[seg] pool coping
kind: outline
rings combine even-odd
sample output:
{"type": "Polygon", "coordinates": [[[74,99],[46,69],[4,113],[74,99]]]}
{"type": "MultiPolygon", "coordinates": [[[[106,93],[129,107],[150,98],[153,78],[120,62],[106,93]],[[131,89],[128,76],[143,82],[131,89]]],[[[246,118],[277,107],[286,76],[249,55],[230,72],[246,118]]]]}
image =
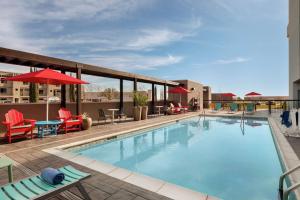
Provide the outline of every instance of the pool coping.
{"type": "Polygon", "coordinates": [[[198,116],[202,114],[195,113],[195,115],[183,116],[180,118],[178,118],[148,125],[142,127],[129,129],[124,131],[120,131],[103,136],[96,137],[89,139],[68,144],[45,149],[43,149],[44,152],[55,155],[62,158],[91,169],[126,182],[148,190],[154,192],[158,194],[172,199],[185,200],[187,199],[192,200],[216,200],[221,199],[216,197],[198,192],[184,187],[155,178],[145,175],[141,174],[122,168],[100,161],[96,160],[86,157],[70,152],[64,151],[69,148],[83,145],[89,143],[110,138],[114,138],[118,136],[123,136],[132,132],[138,131],[145,130],[149,128],[157,127],[163,125],[176,122],[176,121],[198,116]]]}
{"type": "MultiPolygon", "coordinates": [[[[270,126],[272,134],[276,149],[280,157],[282,166],[283,167],[285,171],[291,169],[300,164],[300,163],[299,159],[291,146],[282,132],[276,121],[277,120],[272,117],[268,117],[268,119],[270,126]]],[[[299,184],[300,180],[300,170],[294,172],[287,176],[292,185],[297,183],[297,179],[299,184]]],[[[296,199],[300,199],[300,193],[299,188],[293,191],[296,197],[296,199]]]]}
{"type": "MultiPolygon", "coordinates": [[[[195,199],[200,200],[208,200],[221,199],[216,197],[201,193],[184,187],[167,182],[162,180],[128,170],[123,168],[117,167],[107,163],[89,158],[70,152],[64,151],[69,148],[83,145],[89,143],[102,140],[106,140],[109,138],[114,138],[120,136],[125,136],[130,133],[156,127],[167,124],[197,116],[204,115],[197,113],[197,114],[186,116],[179,118],[156,123],[149,125],[144,126],[123,131],[120,131],[103,136],[96,137],[55,147],[43,149],[43,151],[57,156],[96,171],[118,179],[156,193],[172,199],[184,200],[188,199],[191,200],[195,199]]],[[[250,116],[246,115],[245,118],[263,119],[268,120],[270,125],[274,143],[277,150],[281,153],[280,146],[274,136],[275,131],[273,131],[273,126],[268,117],[258,116],[250,116]]],[[[218,117],[241,118],[241,116],[235,115],[226,115],[208,114],[208,113],[204,116],[211,117],[218,117]]],[[[285,159],[282,159],[282,164],[286,165],[285,159]]],[[[282,154],[278,156],[283,157],[282,154]]],[[[298,200],[298,196],[296,193],[297,198],[298,200]]]]}

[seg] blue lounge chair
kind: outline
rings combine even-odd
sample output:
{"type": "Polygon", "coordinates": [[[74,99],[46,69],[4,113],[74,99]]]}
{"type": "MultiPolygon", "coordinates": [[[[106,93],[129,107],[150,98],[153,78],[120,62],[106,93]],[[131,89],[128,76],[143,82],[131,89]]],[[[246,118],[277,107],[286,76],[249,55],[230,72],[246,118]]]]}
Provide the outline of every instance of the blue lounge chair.
{"type": "Polygon", "coordinates": [[[230,103],[229,105],[230,111],[230,113],[235,112],[239,111],[238,110],[238,105],[235,103],[230,103]]]}
{"type": "Polygon", "coordinates": [[[289,118],[290,118],[290,111],[282,111],[284,112],[280,115],[281,119],[281,123],[287,127],[288,129],[292,124],[292,123],[289,118]]]}
{"type": "Polygon", "coordinates": [[[220,103],[216,103],[215,106],[215,111],[218,111],[222,109],[222,104],[220,103]]]}
{"type": "Polygon", "coordinates": [[[64,181],[57,185],[52,185],[46,182],[42,179],[40,175],[35,176],[31,177],[12,183],[5,185],[0,187],[0,200],[41,200],[56,196],[60,193],[73,187],[77,187],[80,192],[86,200],[91,200],[91,199],[84,188],[81,184],[80,181],[84,180],[90,176],[90,174],[82,172],[76,169],[71,166],[67,166],[57,169],[61,172],[64,173],[65,177],[64,181]]]}
{"type": "Polygon", "coordinates": [[[246,113],[249,114],[253,114],[255,110],[255,105],[252,103],[247,103],[246,106],[246,113]]]}

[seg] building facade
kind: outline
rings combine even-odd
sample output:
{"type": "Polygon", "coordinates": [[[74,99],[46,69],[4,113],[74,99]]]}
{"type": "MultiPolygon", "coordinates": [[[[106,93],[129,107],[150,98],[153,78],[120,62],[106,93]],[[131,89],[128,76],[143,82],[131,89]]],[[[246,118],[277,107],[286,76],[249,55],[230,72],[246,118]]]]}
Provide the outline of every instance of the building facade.
{"type": "Polygon", "coordinates": [[[289,0],[289,21],[287,29],[287,34],[289,45],[289,98],[292,99],[300,99],[300,38],[299,40],[300,34],[300,5],[299,0],[289,0]]]}
{"type": "MultiPolygon", "coordinates": [[[[29,101],[29,83],[21,82],[19,82],[5,81],[4,78],[18,75],[20,74],[16,73],[6,72],[0,71],[0,103],[28,103],[29,101]]],[[[38,88],[39,96],[39,102],[44,102],[46,101],[47,89],[47,85],[41,84],[40,83],[38,88]]],[[[49,96],[53,96],[61,98],[60,97],[60,86],[50,85],[48,87],[49,92],[49,96]]]]}

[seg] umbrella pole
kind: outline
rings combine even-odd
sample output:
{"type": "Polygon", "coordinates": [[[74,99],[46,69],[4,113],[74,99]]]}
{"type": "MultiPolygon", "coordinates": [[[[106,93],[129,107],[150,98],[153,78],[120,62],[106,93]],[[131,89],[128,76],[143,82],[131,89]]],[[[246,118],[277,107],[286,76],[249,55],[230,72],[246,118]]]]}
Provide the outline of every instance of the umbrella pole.
{"type": "Polygon", "coordinates": [[[46,121],[48,122],[49,106],[49,102],[48,98],[49,92],[48,93],[49,90],[48,85],[47,83],[47,87],[46,91],[47,89],[46,94],[46,121]]]}
{"type": "Polygon", "coordinates": [[[180,94],[180,101],[179,101],[181,105],[181,92],[180,94]]]}

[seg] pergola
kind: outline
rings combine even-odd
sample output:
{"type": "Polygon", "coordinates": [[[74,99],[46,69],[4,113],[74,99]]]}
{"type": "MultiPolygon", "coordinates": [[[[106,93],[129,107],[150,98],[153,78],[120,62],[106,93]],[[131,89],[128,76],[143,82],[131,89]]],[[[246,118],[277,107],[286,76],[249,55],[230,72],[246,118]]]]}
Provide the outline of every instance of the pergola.
{"type": "MultiPolygon", "coordinates": [[[[120,81],[120,100],[119,109],[123,111],[123,80],[128,80],[133,81],[133,90],[137,92],[137,82],[148,83],[152,84],[152,100],[151,102],[152,110],[154,110],[155,103],[154,92],[155,88],[155,84],[164,86],[164,106],[167,102],[166,96],[167,86],[173,87],[179,85],[179,83],[171,81],[159,79],[142,75],[120,71],[107,68],[100,66],[86,64],[74,61],[66,60],[47,56],[21,51],[5,48],[0,47],[0,62],[3,63],[18,65],[30,67],[47,68],[59,70],[63,73],[70,72],[76,73],[76,77],[81,80],[81,74],[91,75],[119,79],[120,81]]],[[[77,114],[81,114],[81,85],[77,85],[76,92],[77,92],[76,109],[77,114]]],[[[64,107],[66,106],[66,89],[65,85],[61,85],[61,106],[64,107]]]]}

